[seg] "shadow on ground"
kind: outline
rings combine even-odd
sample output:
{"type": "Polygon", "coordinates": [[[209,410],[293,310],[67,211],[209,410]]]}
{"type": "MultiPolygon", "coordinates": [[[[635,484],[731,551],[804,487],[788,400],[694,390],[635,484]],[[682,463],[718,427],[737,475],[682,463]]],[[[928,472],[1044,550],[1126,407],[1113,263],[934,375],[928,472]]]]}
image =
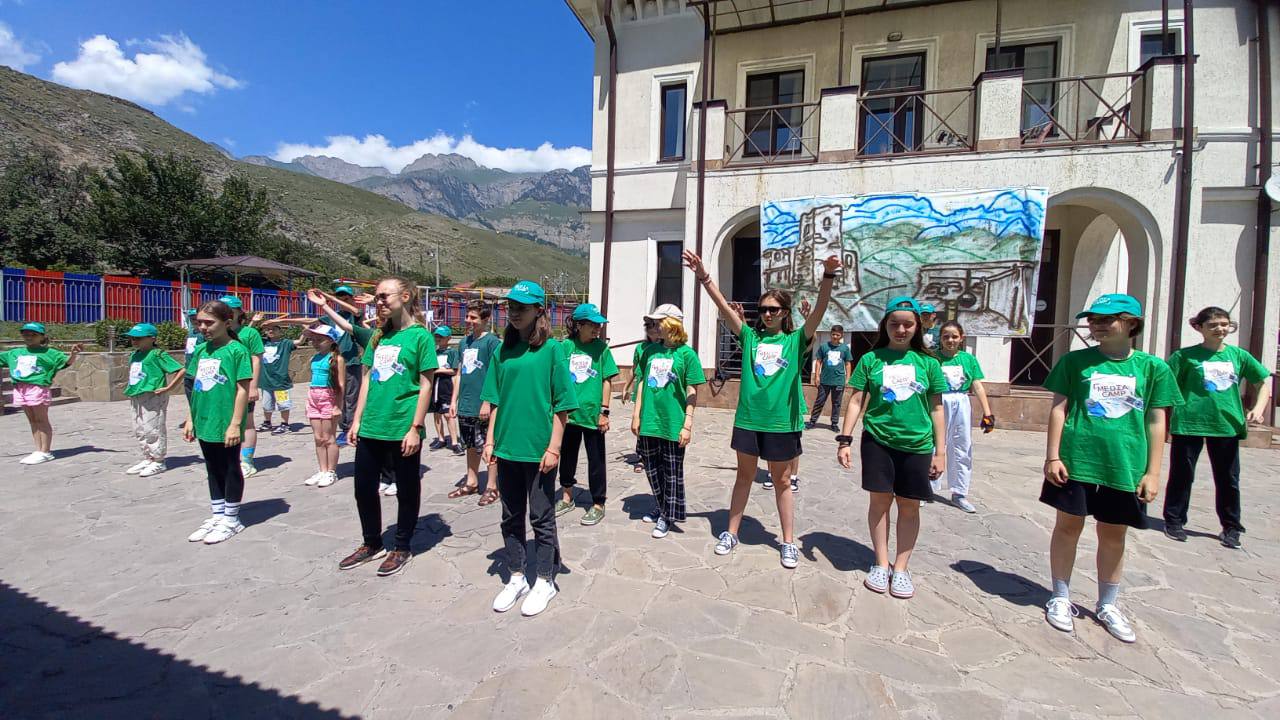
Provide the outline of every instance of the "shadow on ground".
{"type": "Polygon", "coordinates": [[[1051,593],[1049,589],[1038,583],[1017,574],[999,570],[988,564],[969,560],[961,560],[950,564],[951,568],[971,581],[981,591],[993,596],[997,596],[1012,604],[1022,606],[1040,606],[1046,603],[1051,593]]]}

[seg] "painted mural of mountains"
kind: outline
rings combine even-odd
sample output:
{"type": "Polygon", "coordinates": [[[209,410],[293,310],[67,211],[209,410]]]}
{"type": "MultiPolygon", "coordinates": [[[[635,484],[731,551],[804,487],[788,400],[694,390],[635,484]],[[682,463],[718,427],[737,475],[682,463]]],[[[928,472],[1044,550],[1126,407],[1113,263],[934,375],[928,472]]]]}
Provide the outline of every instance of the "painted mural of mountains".
{"type": "Polygon", "coordinates": [[[286,163],[262,156],[247,156],[242,161],[326,178],[372,191],[416,210],[445,216],[471,226],[520,237],[559,248],[578,255],[586,255],[589,242],[589,229],[578,213],[590,205],[589,167],[520,173],[485,167],[464,156],[456,154],[425,154],[394,175],[382,167],[361,166],[328,156],[303,156],[286,163]]]}

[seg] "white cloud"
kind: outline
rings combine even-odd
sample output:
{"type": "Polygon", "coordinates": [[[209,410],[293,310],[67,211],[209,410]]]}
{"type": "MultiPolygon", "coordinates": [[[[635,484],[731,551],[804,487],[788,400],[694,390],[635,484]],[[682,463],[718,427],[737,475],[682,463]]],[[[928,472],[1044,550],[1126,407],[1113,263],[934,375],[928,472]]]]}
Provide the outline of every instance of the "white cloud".
{"type": "Polygon", "coordinates": [[[7,66],[20,71],[40,60],[40,56],[26,48],[21,40],[16,37],[8,25],[0,22],[0,65],[7,66]]]}
{"type": "Polygon", "coordinates": [[[396,147],[380,134],[367,135],[361,139],[349,135],[329,136],[324,145],[310,145],[302,143],[280,143],[272,157],[280,162],[288,162],[304,155],[322,155],[334,157],[362,166],[381,166],[392,172],[398,172],[424,154],[456,153],[468,157],[483,166],[515,172],[544,171],[556,168],[572,168],[591,163],[590,150],[577,146],[557,148],[546,142],[535,149],[515,148],[498,148],[479,143],[469,134],[459,139],[438,131],[434,136],[396,147]]]}
{"type": "Polygon", "coordinates": [[[78,56],[73,60],[54,64],[52,75],[53,79],[68,86],[99,91],[127,99],[154,105],[165,105],[187,93],[205,94],[215,92],[218,88],[233,89],[243,86],[241,81],[215,70],[209,66],[205,53],[183,33],[137,43],[152,52],[136,52],[132,58],[127,57],[115,40],[104,35],[97,35],[81,43],[78,56]]]}

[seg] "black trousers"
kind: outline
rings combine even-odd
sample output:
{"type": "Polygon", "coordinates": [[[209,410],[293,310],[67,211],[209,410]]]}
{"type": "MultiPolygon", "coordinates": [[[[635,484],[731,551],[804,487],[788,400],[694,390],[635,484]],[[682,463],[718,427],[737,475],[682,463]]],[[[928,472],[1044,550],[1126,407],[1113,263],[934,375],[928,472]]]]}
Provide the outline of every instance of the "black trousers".
{"type": "Polygon", "coordinates": [[[347,364],[345,374],[345,383],[344,404],[341,417],[339,421],[339,431],[348,432],[352,423],[354,411],[358,402],[363,376],[363,365],[355,365],[347,364]]]}
{"type": "Polygon", "coordinates": [[[240,455],[241,445],[228,447],[221,443],[208,442],[201,440],[199,444],[205,460],[210,498],[239,504],[243,498],[244,480],[240,466],[240,455]]]}
{"type": "Polygon", "coordinates": [[[588,468],[587,477],[593,504],[602,506],[606,503],[607,489],[607,478],[604,433],[597,429],[588,429],[573,425],[566,425],[563,434],[561,448],[561,458],[559,466],[560,484],[563,488],[573,488],[576,484],[576,475],[580,445],[586,447],[588,468]]]}
{"type": "Polygon", "coordinates": [[[526,512],[533,529],[536,551],[537,577],[553,579],[559,567],[560,557],[554,508],[555,472],[541,473],[538,462],[519,462],[497,458],[497,480],[502,506],[501,530],[507,555],[508,566],[513,573],[524,573],[527,564],[526,543],[526,512]]]}
{"type": "Polygon", "coordinates": [[[1202,448],[1206,445],[1215,485],[1216,510],[1222,529],[1245,530],[1241,522],[1241,505],[1239,485],[1239,439],[1232,437],[1208,437],[1171,435],[1170,470],[1163,511],[1165,524],[1185,525],[1188,518],[1188,510],[1197,461],[1202,448]]]}
{"type": "Polygon", "coordinates": [[[816,424],[829,395],[832,402],[831,423],[840,423],[840,415],[844,390],[844,385],[819,385],[817,395],[809,422],[816,424]]]}
{"type": "Polygon", "coordinates": [[[408,551],[418,518],[421,492],[420,451],[406,457],[401,454],[401,442],[360,437],[356,445],[354,476],[354,491],[364,544],[374,548],[382,547],[382,531],[381,502],[378,491],[379,481],[386,473],[390,473],[396,483],[398,508],[394,550],[408,551]]]}

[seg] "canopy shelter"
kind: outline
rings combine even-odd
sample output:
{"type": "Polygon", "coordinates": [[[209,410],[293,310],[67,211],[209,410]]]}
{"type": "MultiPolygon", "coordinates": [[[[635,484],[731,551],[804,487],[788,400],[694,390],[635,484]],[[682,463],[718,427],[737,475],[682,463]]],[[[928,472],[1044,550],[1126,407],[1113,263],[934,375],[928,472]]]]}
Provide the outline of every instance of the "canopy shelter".
{"type": "Polygon", "coordinates": [[[238,287],[242,279],[258,278],[288,290],[292,290],[294,278],[317,277],[318,273],[302,268],[251,255],[241,255],[199,259],[193,259],[169,262],[169,266],[179,269],[182,288],[182,301],[184,311],[192,306],[189,284],[192,275],[203,273],[220,273],[232,276],[232,285],[238,287]]]}

